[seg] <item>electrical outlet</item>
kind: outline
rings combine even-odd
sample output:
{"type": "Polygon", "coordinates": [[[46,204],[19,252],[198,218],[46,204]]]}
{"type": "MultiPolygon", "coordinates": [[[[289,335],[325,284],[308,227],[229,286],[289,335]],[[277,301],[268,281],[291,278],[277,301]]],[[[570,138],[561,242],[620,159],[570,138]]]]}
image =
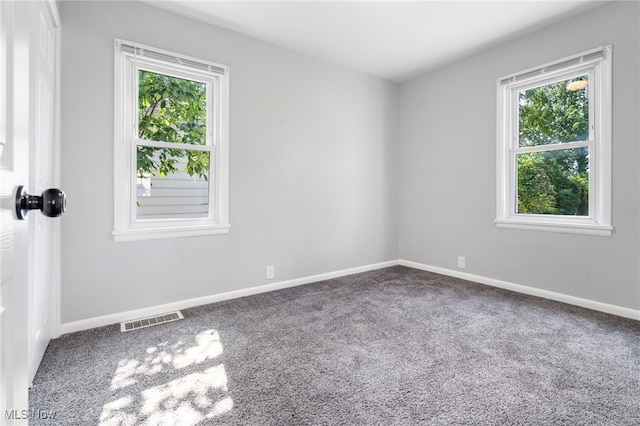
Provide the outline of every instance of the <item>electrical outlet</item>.
{"type": "Polygon", "coordinates": [[[266,279],[274,279],[275,275],[275,269],[274,265],[270,265],[266,267],[266,279]]]}
{"type": "Polygon", "coordinates": [[[458,256],[458,268],[464,269],[465,267],[466,260],[465,257],[461,256],[458,256]]]}

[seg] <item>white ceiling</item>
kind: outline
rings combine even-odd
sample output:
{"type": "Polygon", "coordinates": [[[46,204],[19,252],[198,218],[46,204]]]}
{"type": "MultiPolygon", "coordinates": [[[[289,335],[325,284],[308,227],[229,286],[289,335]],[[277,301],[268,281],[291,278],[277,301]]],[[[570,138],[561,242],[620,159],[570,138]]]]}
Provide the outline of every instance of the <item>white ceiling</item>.
{"type": "Polygon", "coordinates": [[[535,30],[602,3],[588,0],[519,1],[276,1],[146,0],[150,4],[283,47],[388,80],[402,82],[446,63],[535,30]]]}

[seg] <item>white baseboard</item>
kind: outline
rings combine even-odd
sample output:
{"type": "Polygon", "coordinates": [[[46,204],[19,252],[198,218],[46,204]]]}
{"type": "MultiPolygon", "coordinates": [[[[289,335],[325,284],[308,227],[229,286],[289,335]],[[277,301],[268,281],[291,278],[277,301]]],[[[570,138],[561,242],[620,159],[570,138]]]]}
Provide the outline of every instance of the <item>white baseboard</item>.
{"type": "Polygon", "coordinates": [[[302,285],[325,280],[383,268],[398,265],[398,260],[373,264],[290,280],[277,282],[248,288],[170,303],[97,317],[61,324],[59,328],[60,335],[89,329],[161,314],[168,312],[221,301],[243,297],[266,292],[302,285]]]}
{"type": "Polygon", "coordinates": [[[252,295],[311,283],[392,266],[400,265],[454,277],[512,291],[557,301],[636,320],[640,320],[640,310],[636,310],[558,293],[467,273],[428,265],[406,260],[400,259],[311,276],[268,284],[222,293],[123,312],[61,324],[59,328],[60,335],[118,323],[178,310],[252,295]]]}
{"type": "Polygon", "coordinates": [[[640,310],[636,310],[572,296],[564,294],[494,279],[457,271],[400,259],[397,263],[400,265],[431,272],[454,277],[516,292],[548,299],[582,307],[611,314],[636,320],[640,320],[640,310]]]}

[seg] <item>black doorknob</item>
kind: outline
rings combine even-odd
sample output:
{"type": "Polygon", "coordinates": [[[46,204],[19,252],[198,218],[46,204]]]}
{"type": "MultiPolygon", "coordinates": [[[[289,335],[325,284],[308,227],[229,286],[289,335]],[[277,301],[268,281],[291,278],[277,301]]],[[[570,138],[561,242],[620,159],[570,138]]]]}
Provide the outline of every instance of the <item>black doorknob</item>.
{"type": "Polygon", "coordinates": [[[16,193],[16,213],[19,220],[24,220],[30,210],[36,209],[41,210],[42,214],[48,217],[57,217],[62,215],[66,208],[66,195],[62,190],[53,188],[47,189],[40,196],[28,194],[25,186],[19,186],[16,193]]]}

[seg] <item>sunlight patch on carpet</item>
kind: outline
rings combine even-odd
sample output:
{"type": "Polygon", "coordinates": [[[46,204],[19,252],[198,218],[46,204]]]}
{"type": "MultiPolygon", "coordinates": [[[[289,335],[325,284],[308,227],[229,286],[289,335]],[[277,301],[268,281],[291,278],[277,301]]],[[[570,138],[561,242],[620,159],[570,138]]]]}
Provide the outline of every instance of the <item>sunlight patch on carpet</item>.
{"type": "Polygon", "coordinates": [[[111,383],[111,390],[121,389],[136,383],[135,376],[158,374],[165,368],[181,369],[196,364],[200,364],[218,357],[223,353],[223,349],[218,332],[214,330],[208,330],[198,334],[195,339],[195,345],[187,347],[185,343],[181,341],[171,345],[167,342],[151,347],[146,350],[147,355],[142,360],[132,359],[125,359],[120,361],[111,383]]]}
{"type": "Polygon", "coordinates": [[[139,359],[124,359],[119,361],[110,386],[116,399],[104,405],[99,420],[100,426],[149,424],[150,425],[167,424],[194,425],[231,411],[233,407],[233,400],[228,394],[227,377],[224,365],[220,364],[195,372],[179,374],[179,370],[209,362],[220,356],[224,352],[219,333],[212,329],[198,333],[190,344],[181,340],[174,343],[166,342],[147,348],[139,359]],[[159,385],[143,388],[148,376],[159,374],[166,376],[167,381],[159,385]]]}
{"type": "Polygon", "coordinates": [[[126,407],[130,406],[133,400],[130,396],[126,396],[104,405],[100,418],[100,426],[123,425],[134,425],[138,417],[135,415],[125,411],[126,407]]]}
{"type": "Polygon", "coordinates": [[[147,422],[151,424],[196,424],[208,417],[218,415],[230,410],[234,404],[227,402],[232,399],[228,397],[223,398],[224,403],[221,407],[218,402],[213,403],[211,397],[211,391],[219,390],[225,392],[227,391],[227,378],[224,366],[222,364],[210,368],[201,373],[194,373],[148,389],[142,392],[143,402],[140,413],[147,418],[147,422]]]}

